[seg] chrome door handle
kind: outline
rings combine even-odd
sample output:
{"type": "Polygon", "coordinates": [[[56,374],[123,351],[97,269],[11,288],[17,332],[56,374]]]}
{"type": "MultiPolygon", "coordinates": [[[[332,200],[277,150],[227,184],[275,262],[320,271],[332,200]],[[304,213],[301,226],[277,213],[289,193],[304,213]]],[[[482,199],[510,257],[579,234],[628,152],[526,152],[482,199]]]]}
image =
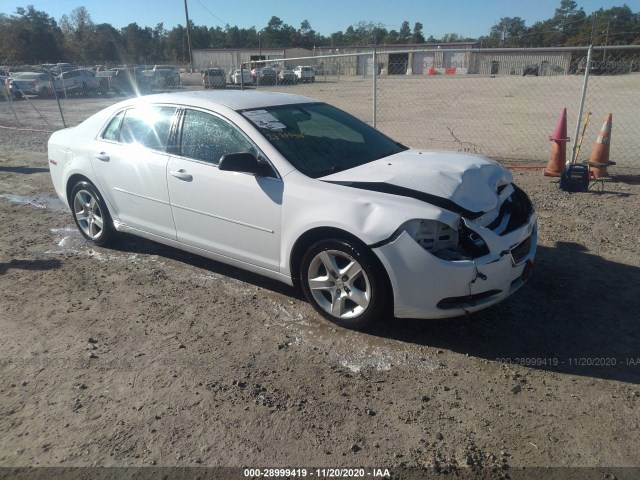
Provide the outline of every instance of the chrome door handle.
{"type": "Polygon", "coordinates": [[[107,162],[110,160],[110,156],[103,152],[101,152],[95,155],[95,157],[99,160],[106,162],[107,162]]]}
{"type": "Polygon", "coordinates": [[[181,180],[188,181],[192,181],[193,177],[189,174],[183,169],[179,169],[181,170],[174,171],[170,171],[170,174],[175,177],[181,180]]]}

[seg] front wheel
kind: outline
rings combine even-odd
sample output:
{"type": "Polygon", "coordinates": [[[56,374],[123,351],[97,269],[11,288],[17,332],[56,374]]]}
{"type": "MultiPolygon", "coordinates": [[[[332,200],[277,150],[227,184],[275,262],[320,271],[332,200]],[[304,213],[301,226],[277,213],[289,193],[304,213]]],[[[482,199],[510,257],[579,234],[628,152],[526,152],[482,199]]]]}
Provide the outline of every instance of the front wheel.
{"type": "Polygon", "coordinates": [[[73,217],[76,224],[83,236],[94,244],[100,246],[104,246],[113,241],[117,233],[113,225],[112,219],[102,198],[95,187],[90,183],[86,181],[80,181],[74,186],[71,196],[71,205],[73,217]]]}
{"type": "Polygon", "coordinates": [[[302,288],[310,304],[323,316],[339,326],[357,330],[362,330],[370,327],[380,319],[385,311],[386,296],[384,286],[383,274],[372,253],[358,243],[344,239],[321,240],[311,246],[302,259],[300,270],[300,279],[302,288]]]}

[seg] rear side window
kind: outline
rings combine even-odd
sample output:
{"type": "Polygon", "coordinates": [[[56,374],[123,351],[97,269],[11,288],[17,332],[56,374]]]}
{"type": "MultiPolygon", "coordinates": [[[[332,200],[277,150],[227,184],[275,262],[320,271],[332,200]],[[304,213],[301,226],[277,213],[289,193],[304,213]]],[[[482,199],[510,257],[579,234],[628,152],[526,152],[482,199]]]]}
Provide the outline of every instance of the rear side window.
{"type": "Polygon", "coordinates": [[[127,144],[137,144],[153,150],[166,151],[172,122],[176,108],[167,106],[149,106],[151,107],[132,108],[123,113],[118,113],[109,123],[104,131],[102,138],[127,144]]]}
{"type": "Polygon", "coordinates": [[[121,122],[124,112],[120,111],[111,119],[104,131],[101,138],[111,141],[118,141],[119,130],[121,122]]]}

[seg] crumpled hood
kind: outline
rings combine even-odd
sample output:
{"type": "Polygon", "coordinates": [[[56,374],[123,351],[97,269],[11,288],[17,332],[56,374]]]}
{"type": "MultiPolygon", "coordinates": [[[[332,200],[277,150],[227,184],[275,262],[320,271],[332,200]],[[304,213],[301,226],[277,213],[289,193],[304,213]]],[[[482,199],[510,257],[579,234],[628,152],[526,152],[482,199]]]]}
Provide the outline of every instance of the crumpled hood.
{"type": "Polygon", "coordinates": [[[408,196],[415,196],[397,192],[415,192],[447,200],[470,212],[488,212],[496,207],[499,200],[497,190],[500,186],[512,183],[513,179],[510,171],[499,164],[481,156],[451,152],[409,150],[354,168],[319,178],[319,180],[366,189],[368,184],[372,186],[371,190],[383,191],[408,196]],[[380,190],[379,185],[393,186],[385,190],[380,190]]]}

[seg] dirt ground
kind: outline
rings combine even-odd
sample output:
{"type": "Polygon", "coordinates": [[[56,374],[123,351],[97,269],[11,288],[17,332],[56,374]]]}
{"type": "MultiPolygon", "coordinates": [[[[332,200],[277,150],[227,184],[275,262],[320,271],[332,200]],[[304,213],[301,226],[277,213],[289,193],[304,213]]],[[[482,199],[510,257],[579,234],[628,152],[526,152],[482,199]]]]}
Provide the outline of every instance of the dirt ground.
{"type": "MultiPolygon", "coordinates": [[[[114,249],[94,248],[84,241],[55,197],[49,177],[46,151],[47,133],[0,131],[0,467],[39,466],[119,466],[380,467],[396,472],[476,473],[505,478],[521,467],[640,467],[640,227],[640,185],[635,178],[618,177],[603,184],[604,192],[564,193],[539,170],[514,169],[515,180],[531,195],[539,215],[539,251],[530,282],[506,302],[468,317],[434,321],[390,319],[371,334],[340,330],[318,316],[293,289],[221,264],[129,236],[114,249]]],[[[640,470],[634,469],[618,473],[616,478],[638,478],[640,470]]]]}

